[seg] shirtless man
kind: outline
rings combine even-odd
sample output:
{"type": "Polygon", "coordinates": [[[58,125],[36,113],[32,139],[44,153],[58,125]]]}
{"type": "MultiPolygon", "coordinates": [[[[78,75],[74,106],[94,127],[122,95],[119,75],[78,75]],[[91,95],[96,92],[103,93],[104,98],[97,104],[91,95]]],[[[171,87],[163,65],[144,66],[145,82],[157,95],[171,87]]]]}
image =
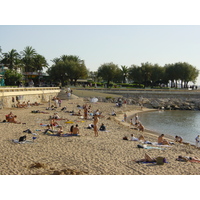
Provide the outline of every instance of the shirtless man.
{"type": "Polygon", "coordinates": [[[97,115],[94,115],[94,122],[93,120],[94,127],[94,131],[96,138],[98,135],[98,125],[97,127],[99,120],[99,119],[97,115]]]}
{"type": "Polygon", "coordinates": [[[12,123],[21,124],[21,122],[17,122],[16,118],[17,118],[16,114],[14,117],[10,118],[9,122],[12,123]]]}
{"type": "Polygon", "coordinates": [[[80,133],[79,130],[78,125],[77,123],[75,127],[73,127],[73,130],[72,134],[79,134],[80,133]]]}
{"type": "Polygon", "coordinates": [[[169,142],[165,139],[164,138],[164,134],[161,134],[158,138],[158,144],[161,145],[169,145],[169,142]]]}

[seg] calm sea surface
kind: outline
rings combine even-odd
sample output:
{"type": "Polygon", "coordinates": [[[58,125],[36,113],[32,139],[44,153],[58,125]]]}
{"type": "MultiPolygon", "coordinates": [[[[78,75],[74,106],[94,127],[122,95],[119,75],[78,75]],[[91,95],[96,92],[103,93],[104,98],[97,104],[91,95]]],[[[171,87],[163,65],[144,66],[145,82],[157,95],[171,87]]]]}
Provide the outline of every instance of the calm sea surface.
{"type": "Polygon", "coordinates": [[[177,136],[182,136],[183,140],[190,143],[195,144],[195,137],[200,134],[200,111],[157,111],[153,112],[149,112],[139,113],[139,119],[145,127],[145,128],[156,132],[170,135],[174,136],[179,135],[177,136]]]}

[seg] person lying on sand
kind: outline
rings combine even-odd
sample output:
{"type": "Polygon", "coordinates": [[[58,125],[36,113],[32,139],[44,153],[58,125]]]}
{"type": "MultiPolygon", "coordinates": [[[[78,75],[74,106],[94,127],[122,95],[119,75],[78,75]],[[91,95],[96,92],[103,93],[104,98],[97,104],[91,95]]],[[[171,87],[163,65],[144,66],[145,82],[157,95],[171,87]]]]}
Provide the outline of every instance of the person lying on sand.
{"type": "Polygon", "coordinates": [[[161,145],[169,145],[169,142],[165,139],[164,138],[164,134],[161,134],[158,138],[158,144],[161,145]]]}
{"type": "Polygon", "coordinates": [[[190,162],[200,162],[200,159],[198,157],[194,157],[182,156],[177,156],[179,157],[175,159],[178,161],[182,161],[185,162],[189,161],[190,162]]]}
{"type": "Polygon", "coordinates": [[[82,116],[81,111],[82,110],[78,110],[78,112],[76,113],[72,113],[73,116],[82,116]]]}
{"type": "Polygon", "coordinates": [[[143,162],[150,162],[148,163],[156,162],[156,158],[152,158],[152,157],[145,153],[145,157],[146,158],[135,161],[138,163],[143,162]]]}
{"type": "Polygon", "coordinates": [[[138,140],[143,141],[145,141],[145,139],[143,135],[141,135],[137,138],[133,136],[135,135],[131,134],[131,139],[129,140],[134,141],[140,141],[138,140]]]}

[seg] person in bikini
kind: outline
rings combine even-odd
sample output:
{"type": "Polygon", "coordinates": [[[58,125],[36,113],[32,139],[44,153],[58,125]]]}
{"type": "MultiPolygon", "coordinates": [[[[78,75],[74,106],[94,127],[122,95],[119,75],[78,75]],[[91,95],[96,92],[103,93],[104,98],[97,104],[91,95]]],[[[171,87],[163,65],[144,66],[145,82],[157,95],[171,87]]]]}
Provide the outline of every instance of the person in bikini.
{"type": "Polygon", "coordinates": [[[97,115],[94,115],[94,122],[93,120],[94,128],[94,133],[97,138],[98,135],[98,125],[99,119],[97,115]]]}

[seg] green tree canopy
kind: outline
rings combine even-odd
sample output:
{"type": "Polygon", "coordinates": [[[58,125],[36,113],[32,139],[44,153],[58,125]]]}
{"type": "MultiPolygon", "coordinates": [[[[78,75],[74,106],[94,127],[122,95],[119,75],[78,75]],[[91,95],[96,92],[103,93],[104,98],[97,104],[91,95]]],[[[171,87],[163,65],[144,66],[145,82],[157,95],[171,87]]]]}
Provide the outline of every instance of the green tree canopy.
{"type": "Polygon", "coordinates": [[[86,78],[88,73],[88,71],[83,60],[81,60],[78,56],[68,55],[63,55],[59,58],[55,58],[52,60],[54,63],[48,70],[47,72],[54,81],[59,80],[61,81],[62,85],[64,85],[66,81],[70,80],[71,84],[73,83],[76,84],[78,78],[86,78]]]}
{"type": "Polygon", "coordinates": [[[12,69],[17,70],[20,65],[20,54],[14,49],[13,49],[7,53],[3,53],[3,60],[2,58],[1,62],[10,69],[12,70],[14,70],[12,69]]]}
{"type": "Polygon", "coordinates": [[[98,76],[103,78],[103,80],[107,81],[107,87],[109,87],[110,80],[111,81],[115,80],[114,79],[119,73],[120,68],[118,66],[111,62],[112,63],[107,63],[103,64],[99,67],[97,73],[98,71],[98,76]]]}

